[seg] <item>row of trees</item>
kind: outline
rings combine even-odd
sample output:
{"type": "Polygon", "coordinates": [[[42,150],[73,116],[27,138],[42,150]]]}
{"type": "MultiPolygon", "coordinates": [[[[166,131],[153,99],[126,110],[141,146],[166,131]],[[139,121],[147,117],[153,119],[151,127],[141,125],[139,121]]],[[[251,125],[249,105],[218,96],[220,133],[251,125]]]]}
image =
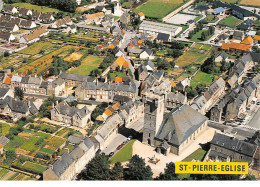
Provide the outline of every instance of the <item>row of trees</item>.
{"type": "Polygon", "coordinates": [[[216,29],[212,26],[210,26],[208,30],[203,31],[201,34],[201,40],[205,41],[207,38],[213,34],[214,34],[215,30],[216,29]]]}
{"type": "Polygon", "coordinates": [[[195,34],[201,30],[203,29],[203,24],[200,22],[199,22],[194,29],[190,31],[188,37],[191,39],[193,36],[195,34]]]}
{"type": "MultiPolygon", "coordinates": [[[[121,164],[122,163],[116,162],[112,168],[109,167],[111,163],[108,157],[104,154],[97,154],[86,166],[80,175],[83,180],[181,180],[179,175],[175,173],[175,165],[173,162],[167,163],[163,173],[160,173],[160,175],[154,179],[153,178],[153,173],[150,167],[145,164],[145,160],[138,156],[139,155],[134,155],[129,161],[129,162],[124,169],[121,164]]],[[[185,177],[183,180],[239,180],[241,175],[213,175],[211,174],[207,175],[196,174],[185,177]]],[[[255,177],[249,175],[243,180],[255,180],[255,177]]]]}

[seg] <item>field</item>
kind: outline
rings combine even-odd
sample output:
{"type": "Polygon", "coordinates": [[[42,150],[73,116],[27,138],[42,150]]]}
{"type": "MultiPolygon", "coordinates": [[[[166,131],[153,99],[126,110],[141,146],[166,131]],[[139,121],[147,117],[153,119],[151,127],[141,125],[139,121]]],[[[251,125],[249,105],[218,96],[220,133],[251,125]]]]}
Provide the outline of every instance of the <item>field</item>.
{"type": "Polygon", "coordinates": [[[242,5],[246,5],[251,6],[260,7],[260,1],[258,0],[241,0],[239,4],[242,5]]]}
{"type": "Polygon", "coordinates": [[[230,16],[224,19],[219,22],[219,25],[223,25],[231,28],[235,28],[236,26],[242,22],[242,21],[237,18],[233,16],[230,16]]]}
{"type": "Polygon", "coordinates": [[[211,84],[214,77],[214,75],[208,74],[200,71],[200,72],[197,73],[191,81],[191,87],[196,87],[196,86],[201,84],[204,85],[209,86],[207,85],[211,84]]]}
{"type": "Polygon", "coordinates": [[[80,66],[69,70],[68,73],[76,74],[81,75],[87,75],[85,76],[89,75],[92,70],[98,68],[103,59],[95,56],[88,56],[81,61],[81,65],[80,66]]]}
{"type": "Polygon", "coordinates": [[[70,45],[67,45],[57,50],[34,61],[20,68],[15,72],[20,73],[26,75],[30,70],[33,75],[38,74],[46,69],[51,65],[52,61],[52,57],[57,55],[65,51],[69,50],[74,49],[74,47],[70,45]]]}
{"type": "Polygon", "coordinates": [[[10,125],[3,123],[0,124],[1,125],[0,134],[5,135],[7,135],[9,131],[10,127],[10,125]]]}
{"type": "Polygon", "coordinates": [[[32,10],[33,10],[44,13],[51,12],[59,12],[59,10],[57,9],[55,9],[43,6],[33,5],[29,3],[14,3],[13,6],[21,8],[26,8],[32,10]]]}
{"type": "Polygon", "coordinates": [[[4,168],[0,168],[0,180],[15,180],[19,181],[24,180],[34,180],[31,177],[20,173],[14,172],[10,170],[4,168]]]}
{"type": "Polygon", "coordinates": [[[111,162],[113,163],[120,162],[124,162],[129,160],[130,158],[131,160],[132,154],[132,148],[133,144],[135,141],[136,140],[132,140],[126,145],[118,152],[111,158],[111,162]]]}
{"type": "Polygon", "coordinates": [[[49,42],[39,42],[35,43],[24,49],[18,52],[23,54],[34,55],[40,53],[42,51],[44,51],[54,46],[55,45],[49,42]]]}
{"type": "Polygon", "coordinates": [[[42,173],[46,168],[45,166],[35,163],[28,161],[27,161],[23,164],[23,168],[27,169],[31,171],[34,171],[36,173],[42,173]]]}
{"type": "MultiPolygon", "coordinates": [[[[201,39],[201,35],[203,31],[206,31],[203,29],[199,31],[192,36],[191,40],[196,42],[200,42],[204,40],[201,39]]],[[[205,41],[209,40],[212,36],[211,34],[210,36],[208,36],[205,40],[205,41]]]]}
{"type": "Polygon", "coordinates": [[[179,66],[180,67],[184,67],[188,65],[193,63],[198,64],[202,64],[205,59],[209,56],[212,49],[211,48],[209,49],[204,49],[204,46],[200,45],[201,44],[197,44],[195,45],[194,45],[187,51],[175,61],[175,64],[179,66]]]}
{"type": "Polygon", "coordinates": [[[185,2],[182,0],[148,0],[148,1],[137,7],[134,11],[136,13],[142,12],[146,15],[145,16],[153,18],[161,19],[177,8],[182,4],[185,2]]]}
{"type": "Polygon", "coordinates": [[[72,54],[68,56],[65,58],[63,59],[68,62],[73,62],[77,60],[80,60],[82,58],[83,54],[77,53],[72,53],[72,54]]]}

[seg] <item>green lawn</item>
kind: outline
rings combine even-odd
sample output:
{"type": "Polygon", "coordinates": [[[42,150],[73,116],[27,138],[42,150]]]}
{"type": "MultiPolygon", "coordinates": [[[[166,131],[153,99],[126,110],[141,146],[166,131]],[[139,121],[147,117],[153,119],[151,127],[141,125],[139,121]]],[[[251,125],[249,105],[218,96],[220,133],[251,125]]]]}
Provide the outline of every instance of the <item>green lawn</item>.
{"type": "Polygon", "coordinates": [[[115,77],[121,77],[121,78],[126,76],[126,73],[124,72],[118,72],[114,71],[113,73],[110,73],[111,80],[114,81],[115,79],[115,77]]]}
{"type": "Polygon", "coordinates": [[[204,40],[201,39],[201,35],[203,31],[206,31],[203,29],[193,35],[191,39],[193,41],[197,42],[206,41],[211,37],[212,37],[213,34],[209,36],[204,40]]]}
{"type": "Polygon", "coordinates": [[[55,45],[49,42],[39,42],[35,43],[24,49],[18,52],[23,54],[34,55],[40,53],[41,51],[45,52],[44,51],[54,46],[55,45]]]}
{"type": "Polygon", "coordinates": [[[209,23],[214,23],[220,19],[216,16],[214,15],[207,15],[205,19],[205,21],[207,21],[209,23]]]}
{"type": "Polygon", "coordinates": [[[230,16],[224,19],[219,22],[219,25],[223,25],[229,27],[234,28],[239,24],[242,22],[242,21],[237,18],[233,16],[230,16]]]}
{"type": "Polygon", "coordinates": [[[50,155],[52,155],[54,151],[49,149],[43,148],[42,148],[38,151],[41,152],[46,153],[50,155]]]}
{"type": "Polygon", "coordinates": [[[132,148],[133,144],[135,141],[136,140],[132,140],[126,145],[118,152],[111,158],[111,162],[113,163],[120,162],[124,162],[129,160],[130,158],[131,160],[132,154],[132,150],[133,152],[132,148]]]}
{"type": "Polygon", "coordinates": [[[136,13],[142,12],[144,13],[146,17],[161,19],[180,6],[185,2],[182,0],[148,0],[148,1],[144,3],[137,7],[134,11],[136,13]]]}
{"type": "Polygon", "coordinates": [[[181,161],[186,162],[190,162],[194,159],[197,160],[202,161],[202,160],[204,157],[206,153],[206,151],[201,148],[198,149],[190,155],[181,161]]]}
{"type": "Polygon", "coordinates": [[[200,15],[194,19],[194,22],[196,22],[200,20],[200,19],[204,16],[200,15]]]}
{"type": "Polygon", "coordinates": [[[103,60],[104,59],[99,57],[93,56],[89,56],[85,58],[81,61],[81,65],[78,67],[72,69],[67,72],[70,73],[79,75],[83,75],[85,76],[89,75],[92,70],[97,69],[103,60]]]}
{"type": "Polygon", "coordinates": [[[2,127],[1,125],[0,134],[1,134],[5,136],[6,135],[9,133],[10,125],[3,123],[1,123],[2,127]]]}
{"type": "Polygon", "coordinates": [[[57,9],[47,7],[43,6],[33,5],[29,3],[16,3],[12,4],[13,6],[21,8],[26,8],[32,10],[33,10],[44,13],[51,12],[59,12],[59,10],[57,9]]]}
{"type": "Polygon", "coordinates": [[[48,143],[46,144],[52,147],[57,149],[58,148],[64,143],[65,143],[66,140],[63,138],[58,137],[54,136],[52,137],[50,137],[47,141],[48,143]]]}
{"type": "Polygon", "coordinates": [[[28,161],[27,161],[21,166],[25,169],[28,169],[36,173],[42,173],[46,168],[45,166],[35,163],[28,161]]]}
{"type": "Polygon", "coordinates": [[[14,136],[14,139],[9,142],[5,147],[6,150],[13,150],[21,146],[22,144],[26,142],[26,139],[22,137],[18,136],[14,136]]]}
{"type": "Polygon", "coordinates": [[[191,81],[191,87],[195,87],[200,84],[208,86],[209,85],[212,83],[214,75],[208,74],[200,71],[200,73],[199,71],[191,81]]]}

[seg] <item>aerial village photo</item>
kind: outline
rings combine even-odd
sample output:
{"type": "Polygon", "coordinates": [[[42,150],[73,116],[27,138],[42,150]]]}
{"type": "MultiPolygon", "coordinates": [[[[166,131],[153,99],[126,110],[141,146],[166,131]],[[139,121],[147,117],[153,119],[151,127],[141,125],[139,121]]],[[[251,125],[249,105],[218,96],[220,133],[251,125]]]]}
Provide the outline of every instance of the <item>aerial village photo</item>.
{"type": "Polygon", "coordinates": [[[19,181],[16,185],[25,181],[44,183],[48,181],[72,181],[76,183],[95,181],[133,181],[236,181],[252,181],[259,182],[260,176],[260,0],[26,0],[0,0],[0,185],[6,181],[19,181]],[[226,173],[207,173],[207,167],[203,167],[204,173],[189,172],[180,169],[183,163],[194,164],[226,164],[230,166],[244,164],[243,173],[232,173],[232,169],[225,168],[226,173]]]}

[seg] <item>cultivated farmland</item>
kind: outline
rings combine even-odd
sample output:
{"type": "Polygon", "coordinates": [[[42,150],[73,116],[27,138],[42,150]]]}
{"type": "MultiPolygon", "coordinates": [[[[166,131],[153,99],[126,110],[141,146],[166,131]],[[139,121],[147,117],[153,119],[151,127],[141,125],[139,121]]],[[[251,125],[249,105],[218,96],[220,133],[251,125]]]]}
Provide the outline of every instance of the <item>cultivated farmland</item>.
{"type": "Polygon", "coordinates": [[[28,9],[33,10],[44,13],[51,12],[59,12],[59,10],[57,9],[47,7],[43,6],[34,5],[29,3],[16,3],[12,4],[13,6],[21,8],[25,8],[28,9]]]}
{"type": "Polygon", "coordinates": [[[145,16],[153,18],[161,19],[180,6],[185,2],[182,0],[148,0],[148,1],[137,7],[134,11],[136,13],[142,12],[146,15],[145,16]]]}
{"type": "Polygon", "coordinates": [[[40,53],[42,51],[44,51],[54,46],[55,45],[49,42],[39,42],[35,43],[24,49],[18,52],[23,54],[34,55],[40,53]]]}
{"type": "Polygon", "coordinates": [[[239,4],[242,5],[246,5],[260,7],[260,1],[258,0],[241,0],[239,4]]]}
{"type": "Polygon", "coordinates": [[[237,18],[233,16],[230,16],[224,19],[219,22],[219,25],[223,25],[231,28],[235,28],[236,26],[242,22],[242,21],[237,18]]]}

